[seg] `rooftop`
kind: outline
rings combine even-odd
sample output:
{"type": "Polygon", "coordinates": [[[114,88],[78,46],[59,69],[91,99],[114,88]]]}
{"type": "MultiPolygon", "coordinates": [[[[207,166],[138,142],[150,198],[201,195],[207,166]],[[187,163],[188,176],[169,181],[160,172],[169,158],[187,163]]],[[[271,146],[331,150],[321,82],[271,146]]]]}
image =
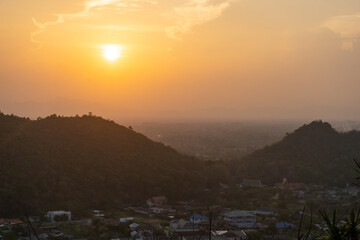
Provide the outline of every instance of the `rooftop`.
{"type": "Polygon", "coordinates": [[[253,217],[255,216],[252,212],[244,210],[235,210],[237,211],[232,211],[224,213],[223,216],[228,217],[253,217]]]}

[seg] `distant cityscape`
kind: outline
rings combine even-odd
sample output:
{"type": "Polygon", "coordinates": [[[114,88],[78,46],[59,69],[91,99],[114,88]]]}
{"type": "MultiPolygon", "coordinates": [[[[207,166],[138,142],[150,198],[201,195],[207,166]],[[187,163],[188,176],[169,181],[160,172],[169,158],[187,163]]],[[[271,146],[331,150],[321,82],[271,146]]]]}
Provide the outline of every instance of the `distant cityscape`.
{"type": "MultiPolygon", "coordinates": [[[[340,188],[317,185],[306,185],[302,183],[291,183],[286,179],[274,186],[264,186],[260,180],[253,180],[247,179],[235,187],[230,187],[225,184],[220,184],[217,190],[210,191],[216,198],[216,204],[210,205],[197,201],[169,201],[166,196],[154,196],[144,200],[143,204],[138,206],[128,206],[121,209],[107,210],[91,210],[86,217],[74,215],[69,211],[58,210],[54,211],[48,211],[44,216],[20,216],[14,219],[0,219],[0,228],[1,234],[0,239],[12,239],[24,240],[39,239],[43,240],[50,239],[64,239],[81,240],[100,239],[123,240],[152,240],[156,239],[189,240],[203,240],[207,239],[220,240],[237,240],[258,239],[259,235],[263,239],[294,239],[298,228],[300,219],[307,218],[306,224],[309,224],[310,209],[315,209],[322,205],[329,209],[340,205],[344,207],[352,205],[359,198],[360,188],[351,186],[340,188]]],[[[313,214],[311,219],[315,231],[323,231],[327,227],[317,214],[313,214]]]]}

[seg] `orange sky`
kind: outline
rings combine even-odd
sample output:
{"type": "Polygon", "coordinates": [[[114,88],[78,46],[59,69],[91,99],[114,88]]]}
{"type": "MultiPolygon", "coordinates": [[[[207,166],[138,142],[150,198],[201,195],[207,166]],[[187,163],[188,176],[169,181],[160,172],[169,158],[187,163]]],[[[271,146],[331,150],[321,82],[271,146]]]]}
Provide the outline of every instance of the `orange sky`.
{"type": "Polygon", "coordinates": [[[0,0],[0,111],[34,117],[56,113],[62,115],[92,112],[110,118],[121,119],[208,119],[285,118],[318,119],[336,118],[353,119],[360,117],[357,104],[360,100],[358,92],[360,72],[360,0],[186,0],[0,0]],[[115,44],[123,48],[122,57],[114,61],[109,61],[101,55],[103,44],[115,44]]]}

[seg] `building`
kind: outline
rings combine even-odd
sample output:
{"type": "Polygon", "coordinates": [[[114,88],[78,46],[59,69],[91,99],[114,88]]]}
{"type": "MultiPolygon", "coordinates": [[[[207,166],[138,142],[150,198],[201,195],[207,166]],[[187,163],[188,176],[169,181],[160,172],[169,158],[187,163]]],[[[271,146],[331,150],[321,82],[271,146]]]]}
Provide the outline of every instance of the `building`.
{"type": "Polygon", "coordinates": [[[49,211],[46,216],[51,222],[55,222],[55,217],[57,216],[61,217],[60,216],[66,215],[67,217],[67,221],[71,221],[71,212],[69,211],[49,211]]]}
{"type": "Polygon", "coordinates": [[[202,222],[206,222],[208,221],[208,217],[198,214],[195,214],[190,217],[190,222],[193,223],[198,224],[202,222]]]}
{"type": "Polygon", "coordinates": [[[125,218],[119,218],[119,222],[121,223],[125,223],[129,221],[133,221],[135,219],[132,217],[127,217],[125,218]]]}
{"type": "Polygon", "coordinates": [[[256,227],[256,214],[250,211],[240,210],[235,210],[237,211],[232,211],[224,213],[223,216],[224,221],[228,222],[231,226],[235,226],[239,228],[249,228],[256,227]]]}
{"type": "Polygon", "coordinates": [[[212,235],[215,236],[221,236],[225,238],[227,240],[245,240],[247,239],[247,235],[243,230],[237,231],[233,231],[221,230],[219,231],[212,231],[212,235]]]}
{"type": "Polygon", "coordinates": [[[199,226],[196,224],[194,224],[183,219],[179,219],[181,220],[174,220],[170,222],[170,226],[173,228],[176,233],[193,232],[198,232],[199,230],[199,226]]]}
{"type": "Polygon", "coordinates": [[[152,212],[156,214],[171,213],[176,213],[176,210],[173,209],[169,206],[164,206],[160,207],[153,207],[149,208],[152,212]]]}
{"type": "Polygon", "coordinates": [[[167,203],[167,198],[164,196],[155,196],[157,197],[152,197],[147,200],[147,203],[148,207],[158,207],[163,205],[167,203]]]}
{"type": "Polygon", "coordinates": [[[104,217],[105,215],[100,211],[102,210],[93,210],[94,217],[104,217]]]}
{"type": "Polygon", "coordinates": [[[24,224],[23,223],[20,219],[19,219],[0,219],[0,228],[12,229],[10,228],[13,226],[24,224]]]}
{"type": "Polygon", "coordinates": [[[291,223],[285,222],[279,222],[277,223],[276,224],[276,228],[279,229],[284,229],[295,228],[295,225],[291,223]]]}
{"type": "Polygon", "coordinates": [[[278,214],[278,210],[273,208],[262,207],[257,209],[253,212],[257,215],[264,216],[274,216],[278,214]]]}
{"type": "Polygon", "coordinates": [[[289,183],[287,179],[285,178],[284,178],[280,186],[279,187],[280,189],[285,190],[289,190],[291,191],[304,189],[304,184],[302,183],[289,183]]]}
{"type": "Polygon", "coordinates": [[[139,227],[139,224],[135,223],[133,223],[129,225],[130,230],[134,231],[135,230],[139,227]]]}
{"type": "Polygon", "coordinates": [[[140,224],[142,225],[138,226],[136,230],[137,230],[137,232],[141,234],[141,233],[145,233],[145,232],[150,234],[153,235],[154,233],[155,230],[156,232],[156,228],[151,225],[147,224],[140,224]]]}

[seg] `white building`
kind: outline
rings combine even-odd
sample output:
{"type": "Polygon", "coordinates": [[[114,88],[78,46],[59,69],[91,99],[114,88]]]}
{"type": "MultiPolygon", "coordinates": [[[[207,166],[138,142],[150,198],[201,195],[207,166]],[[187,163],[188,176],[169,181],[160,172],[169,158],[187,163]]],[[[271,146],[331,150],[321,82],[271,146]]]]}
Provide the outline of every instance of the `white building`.
{"type": "Polygon", "coordinates": [[[119,218],[119,222],[124,223],[125,223],[129,221],[133,221],[135,219],[132,217],[127,217],[125,218],[119,218]]]}
{"type": "Polygon", "coordinates": [[[158,207],[162,206],[167,203],[167,198],[164,196],[155,196],[157,197],[152,197],[147,200],[147,203],[148,207],[158,207]]]}
{"type": "Polygon", "coordinates": [[[129,225],[130,230],[135,231],[139,226],[139,224],[135,223],[133,223],[129,225]]]}
{"type": "Polygon", "coordinates": [[[51,222],[55,222],[55,217],[58,216],[67,215],[68,219],[68,221],[71,221],[71,212],[69,211],[49,211],[46,216],[51,222]]]}
{"type": "Polygon", "coordinates": [[[208,217],[200,215],[201,214],[195,214],[190,217],[190,222],[193,223],[198,224],[202,222],[206,222],[208,221],[208,217]]]}

